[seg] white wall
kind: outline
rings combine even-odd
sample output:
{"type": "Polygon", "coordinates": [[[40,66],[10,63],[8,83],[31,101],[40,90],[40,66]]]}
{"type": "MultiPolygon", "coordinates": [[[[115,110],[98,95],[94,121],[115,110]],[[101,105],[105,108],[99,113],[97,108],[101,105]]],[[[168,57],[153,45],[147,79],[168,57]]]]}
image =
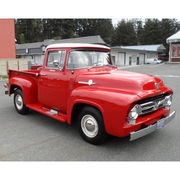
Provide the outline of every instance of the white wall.
{"type": "Polygon", "coordinates": [[[37,65],[42,64],[43,64],[44,60],[44,56],[42,55],[38,55],[34,56],[34,58],[35,64],[39,64],[37,65]]]}
{"type": "Polygon", "coordinates": [[[139,53],[139,64],[144,64],[145,62],[145,54],[143,53],[139,53]]]}
{"type": "Polygon", "coordinates": [[[131,61],[131,65],[136,65],[137,59],[137,53],[133,52],[126,52],[126,64],[125,65],[129,66],[130,65],[130,61],[131,61]]]}
{"type": "Polygon", "coordinates": [[[35,55],[31,56],[21,56],[21,58],[26,59],[32,63],[30,64],[43,64],[45,55],[35,55]]]}
{"type": "Polygon", "coordinates": [[[158,56],[158,54],[156,53],[148,53],[150,52],[146,53],[146,59],[155,58],[159,57],[158,56]]]}
{"type": "Polygon", "coordinates": [[[157,58],[157,56],[158,56],[156,52],[152,52],[140,51],[126,51],[123,49],[124,50],[119,49],[121,50],[116,50],[112,49],[111,54],[111,55],[115,57],[115,65],[120,66],[129,66],[130,64],[130,59],[131,61],[131,65],[137,65],[137,60],[139,57],[139,65],[144,64],[145,60],[148,58],[157,58]],[[123,57],[122,53],[125,53],[125,65],[124,62],[124,55],[123,57]]]}

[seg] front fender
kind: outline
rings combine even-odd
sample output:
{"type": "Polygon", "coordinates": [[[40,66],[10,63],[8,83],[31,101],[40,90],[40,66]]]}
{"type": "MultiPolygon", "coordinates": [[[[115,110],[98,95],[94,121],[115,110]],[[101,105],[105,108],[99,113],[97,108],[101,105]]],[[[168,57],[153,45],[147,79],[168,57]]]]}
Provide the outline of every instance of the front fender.
{"type": "Polygon", "coordinates": [[[37,89],[36,84],[33,79],[31,79],[24,77],[12,77],[9,82],[9,91],[11,94],[11,89],[13,86],[17,86],[21,88],[23,93],[24,103],[25,104],[32,104],[37,103],[37,89]]]}
{"type": "Polygon", "coordinates": [[[68,123],[71,123],[71,116],[73,108],[76,103],[81,103],[88,104],[94,106],[100,110],[103,116],[106,131],[108,134],[117,135],[117,132],[120,131],[122,126],[123,126],[126,119],[127,113],[129,108],[132,103],[133,102],[139,100],[139,97],[136,95],[119,91],[120,90],[100,89],[92,87],[80,87],[75,89],[74,89],[71,94],[70,98],[68,102],[68,123]]]}

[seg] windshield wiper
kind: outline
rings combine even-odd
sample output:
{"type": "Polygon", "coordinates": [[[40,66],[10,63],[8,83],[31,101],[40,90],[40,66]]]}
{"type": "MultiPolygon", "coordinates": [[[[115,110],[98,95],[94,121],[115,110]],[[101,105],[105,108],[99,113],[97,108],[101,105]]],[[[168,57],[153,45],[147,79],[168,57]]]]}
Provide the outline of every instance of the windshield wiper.
{"type": "Polygon", "coordinates": [[[115,65],[107,64],[94,64],[93,66],[89,66],[88,69],[90,69],[96,67],[101,67],[106,66],[113,67],[117,67],[115,65]]]}
{"type": "Polygon", "coordinates": [[[101,67],[105,65],[95,64],[93,66],[89,66],[88,69],[90,69],[96,67],[101,67]]]}
{"type": "Polygon", "coordinates": [[[109,64],[107,64],[105,65],[104,66],[116,67],[116,65],[109,64]]]}

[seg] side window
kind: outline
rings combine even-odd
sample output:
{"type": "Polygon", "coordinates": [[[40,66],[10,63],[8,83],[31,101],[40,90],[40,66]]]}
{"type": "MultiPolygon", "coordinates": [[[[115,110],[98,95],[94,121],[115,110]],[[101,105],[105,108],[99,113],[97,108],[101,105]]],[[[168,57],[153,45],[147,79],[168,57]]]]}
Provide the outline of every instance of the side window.
{"type": "Polygon", "coordinates": [[[56,68],[58,67],[54,66],[54,63],[52,62],[57,61],[59,62],[59,68],[62,68],[64,64],[66,51],[65,50],[61,50],[59,51],[51,51],[48,53],[48,57],[47,66],[49,68],[56,68]]]}

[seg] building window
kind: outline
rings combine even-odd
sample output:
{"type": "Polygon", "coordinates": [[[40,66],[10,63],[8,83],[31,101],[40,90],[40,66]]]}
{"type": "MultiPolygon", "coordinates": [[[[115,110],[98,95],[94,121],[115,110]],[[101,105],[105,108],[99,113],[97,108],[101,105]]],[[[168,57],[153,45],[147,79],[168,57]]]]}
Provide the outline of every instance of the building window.
{"type": "Polygon", "coordinates": [[[172,57],[175,58],[179,58],[180,56],[180,44],[172,44],[172,57]]]}
{"type": "Polygon", "coordinates": [[[137,57],[137,65],[141,64],[139,62],[139,57],[137,57]]]}
{"type": "Polygon", "coordinates": [[[115,56],[113,54],[111,57],[111,61],[114,66],[115,64],[115,56]]]}
{"type": "Polygon", "coordinates": [[[132,65],[132,57],[130,55],[129,60],[129,65],[132,65]]]}

